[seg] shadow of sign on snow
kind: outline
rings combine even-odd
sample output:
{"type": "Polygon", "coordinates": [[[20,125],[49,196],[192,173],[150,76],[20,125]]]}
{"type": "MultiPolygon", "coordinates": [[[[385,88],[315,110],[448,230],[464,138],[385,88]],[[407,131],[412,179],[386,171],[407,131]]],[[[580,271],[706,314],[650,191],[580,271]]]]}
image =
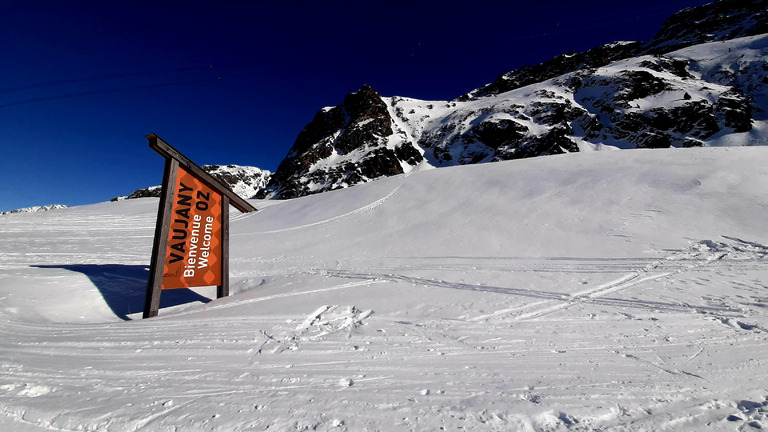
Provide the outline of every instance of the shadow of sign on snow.
{"type": "MultiPolygon", "coordinates": [[[[33,267],[64,269],[81,273],[88,277],[98,289],[109,307],[118,317],[124,320],[130,320],[129,314],[139,313],[143,312],[149,274],[149,266],[139,265],[101,264],[75,264],[63,265],[37,265],[33,267]]],[[[189,289],[164,290],[161,297],[160,309],[195,302],[208,303],[210,299],[189,289]]]]}

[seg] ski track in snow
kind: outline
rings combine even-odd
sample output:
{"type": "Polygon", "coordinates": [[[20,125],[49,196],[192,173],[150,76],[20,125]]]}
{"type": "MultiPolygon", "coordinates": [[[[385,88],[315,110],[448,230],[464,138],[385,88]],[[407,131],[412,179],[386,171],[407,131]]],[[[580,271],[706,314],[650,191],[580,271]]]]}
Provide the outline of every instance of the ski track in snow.
{"type": "MultiPolygon", "coordinates": [[[[625,275],[617,279],[601,285],[594,288],[574,293],[567,301],[542,309],[530,311],[517,316],[517,319],[536,319],[545,315],[567,308],[574,302],[585,301],[599,303],[599,299],[609,294],[637,285],[663,278],[672,277],[682,272],[691,271],[719,260],[728,255],[728,251],[716,251],[701,257],[697,256],[692,259],[688,259],[689,251],[669,256],[664,259],[656,261],[637,271],[625,275]],[[676,263],[682,259],[686,260],[681,266],[676,263]]],[[[665,307],[670,310],[680,308],[702,312],[707,311],[740,312],[736,309],[724,308],[699,308],[682,305],[664,305],[658,303],[653,306],[657,308],[665,307]]]]}
{"type": "Polygon", "coordinates": [[[266,231],[255,233],[242,234],[244,235],[253,234],[273,234],[301,230],[329,223],[343,219],[353,215],[364,213],[372,210],[381,205],[397,193],[401,186],[395,187],[395,188],[385,196],[369,204],[343,214],[335,216],[322,220],[298,226],[295,226],[288,228],[266,231]]]}
{"type": "MultiPolygon", "coordinates": [[[[651,430],[661,422],[668,427],[714,422],[721,427],[763,425],[768,402],[759,398],[723,400],[709,389],[719,378],[698,371],[706,361],[727,357],[734,337],[728,327],[754,336],[738,338],[741,348],[753,351],[755,360],[768,355],[764,330],[735,325],[743,310],[734,306],[699,306],[605,297],[691,273],[703,275],[724,271],[726,266],[765,266],[759,252],[730,257],[743,241],[733,245],[718,244],[703,253],[695,251],[703,242],[658,260],[584,260],[568,259],[456,260],[438,266],[443,274],[470,270],[480,272],[514,268],[518,272],[557,273],[567,270],[590,273],[608,268],[614,273],[642,267],[595,287],[567,293],[463,284],[391,273],[358,272],[339,270],[318,270],[310,273],[330,279],[364,279],[320,289],[262,297],[207,307],[208,312],[278,299],[391,283],[522,297],[534,300],[530,305],[465,319],[427,318],[381,318],[350,306],[323,306],[301,318],[236,317],[222,320],[179,320],[193,312],[181,312],[162,320],[110,326],[108,333],[104,326],[30,325],[16,326],[11,342],[17,351],[12,362],[4,361],[0,398],[6,418],[48,430],[169,430],[180,425],[189,430],[259,430],[270,426],[282,429],[355,430],[390,423],[395,430],[419,430],[425,425],[476,430],[551,430],[608,428],[651,430]],[[573,307],[597,307],[629,311],[625,316],[592,320],[595,339],[586,339],[571,330],[574,320],[555,317],[573,307]],[[701,341],[685,319],[675,319],[675,315],[732,316],[704,321],[720,327],[701,341]],[[71,410],[55,396],[65,389],[100,390],[71,410]],[[712,401],[702,405],[681,392],[681,387],[701,395],[712,394],[712,401]],[[609,401],[586,412],[579,408],[583,399],[609,401]],[[507,363],[526,371],[521,377],[505,373],[507,363]],[[107,399],[115,411],[107,414],[98,409],[107,399]],[[59,370],[49,369],[47,358],[58,358],[59,370]],[[640,319],[647,335],[631,330],[640,319]],[[593,372],[609,366],[608,376],[593,372]],[[186,359],[183,368],[176,367],[177,359],[186,359]],[[679,412],[690,412],[690,418],[678,418],[679,412]],[[365,422],[348,416],[352,411],[365,422]]],[[[409,260],[408,271],[426,271],[434,260],[409,260]]],[[[740,374],[740,365],[724,371],[740,374]]]]}
{"type": "MultiPolygon", "coordinates": [[[[391,273],[363,273],[356,271],[334,270],[323,270],[321,274],[334,277],[362,279],[361,284],[384,281],[409,283],[415,285],[504,294],[540,299],[523,310],[519,308],[499,311],[487,316],[474,317],[473,321],[513,314],[515,320],[530,320],[563,310],[578,303],[587,303],[657,310],[706,313],[737,314],[742,311],[737,308],[722,306],[695,306],[679,303],[668,303],[656,301],[630,301],[605,297],[631,287],[666,278],[673,278],[681,273],[696,271],[702,267],[711,265],[733,254],[742,254],[735,259],[744,260],[764,259],[768,254],[765,246],[729,237],[722,237],[734,241],[737,245],[715,244],[713,251],[709,249],[710,241],[704,241],[691,246],[688,250],[680,251],[646,265],[643,261],[621,260],[605,260],[613,273],[625,267],[631,272],[595,287],[569,293],[482,285],[474,285],[415,277],[391,273]],[[709,250],[703,252],[695,251],[703,245],[709,250]],[[751,250],[745,255],[743,246],[748,246],[751,250]],[[638,270],[632,270],[633,267],[643,267],[638,270]]],[[[543,259],[544,264],[534,264],[532,268],[523,271],[553,271],[557,268],[584,271],[591,265],[581,260],[571,260],[567,258],[543,259]]],[[[471,267],[475,269],[484,266],[476,261],[471,267]]],[[[528,259],[534,262],[538,260],[528,259]]],[[[511,264],[507,269],[515,265],[511,264]]]]}

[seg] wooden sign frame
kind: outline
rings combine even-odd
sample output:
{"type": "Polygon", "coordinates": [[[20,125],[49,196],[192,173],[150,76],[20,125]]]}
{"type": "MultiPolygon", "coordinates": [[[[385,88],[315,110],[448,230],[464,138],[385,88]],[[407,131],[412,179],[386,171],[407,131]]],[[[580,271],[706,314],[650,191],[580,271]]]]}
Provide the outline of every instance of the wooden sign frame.
{"type": "Polygon", "coordinates": [[[229,296],[229,204],[244,213],[258,210],[233,192],[225,185],[205,171],[158,136],[153,133],[145,136],[149,141],[149,146],[166,159],[151,260],[143,318],[156,317],[159,309],[166,255],[169,241],[174,199],[176,194],[175,185],[181,168],[221,196],[221,236],[220,240],[221,250],[220,262],[221,280],[217,288],[217,298],[229,296]]]}

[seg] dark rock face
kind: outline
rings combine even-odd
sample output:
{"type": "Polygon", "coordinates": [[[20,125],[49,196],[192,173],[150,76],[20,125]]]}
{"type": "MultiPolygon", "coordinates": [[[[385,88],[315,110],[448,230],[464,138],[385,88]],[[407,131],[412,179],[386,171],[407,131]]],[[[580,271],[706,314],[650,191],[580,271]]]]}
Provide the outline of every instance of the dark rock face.
{"type": "Polygon", "coordinates": [[[366,85],[358,91],[347,95],[341,105],[320,111],[298,136],[286,159],[281,163],[267,187],[259,193],[258,197],[292,198],[340,188],[383,176],[389,176],[404,173],[403,165],[416,165],[423,160],[421,153],[405,138],[394,133],[393,122],[386,104],[374,89],[366,85]],[[340,159],[340,163],[319,168],[318,163],[334,155],[340,159]]]}
{"type": "Polygon", "coordinates": [[[660,54],[702,43],[734,39],[740,37],[762,34],[768,32],[768,1],[764,0],[751,1],[747,0],[721,0],[697,7],[685,9],[675,14],[664,22],[661,29],[643,49],[643,54],[660,54]]]}
{"type": "Polygon", "coordinates": [[[745,95],[738,88],[733,88],[723,94],[714,106],[714,111],[722,115],[724,127],[733,128],[735,132],[746,132],[752,129],[751,121],[752,115],[752,107],[745,95]]]}
{"type": "Polygon", "coordinates": [[[342,109],[347,118],[345,126],[335,142],[335,147],[340,154],[346,154],[360,147],[362,143],[374,142],[379,137],[386,137],[393,134],[391,120],[385,103],[381,100],[381,96],[369,86],[364,86],[360,91],[346,95],[342,109]]]}
{"type": "Polygon", "coordinates": [[[609,44],[594,48],[582,53],[569,52],[553,58],[540,64],[532,66],[525,66],[510,72],[503,74],[490,84],[462,96],[458,100],[464,101],[488,96],[495,95],[553,78],[574,71],[587,68],[595,68],[604,66],[614,61],[640,55],[643,44],[639,42],[623,42],[609,44]]]}
{"type": "Polygon", "coordinates": [[[620,91],[614,96],[614,101],[619,102],[626,102],[645,98],[649,96],[657,94],[670,89],[665,81],[647,71],[636,70],[634,71],[625,71],[620,74],[622,78],[620,91]]]}
{"type": "Polygon", "coordinates": [[[568,137],[573,135],[573,131],[568,125],[557,125],[544,135],[537,137],[533,136],[529,137],[514,145],[507,146],[496,153],[493,160],[495,161],[519,159],[547,155],[562,154],[568,152],[579,152],[578,145],[568,137]]]}
{"type": "Polygon", "coordinates": [[[646,131],[637,136],[637,137],[631,141],[636,144],[637,148],[667,148],[671,147],[671,141],[669,135],[662,133],[658,132],[646,131]]]}
{"type": "MultiPolygon", "coordinates": [[[[538,102],[533,102],[524,117],[529,117],[538,123],[549,127],[548,132],[538,136],[528,133],[516,141],[510,141],[499,147],[493,157],[493,161],[509,160],[579,151],[579,146],[569,138],[575,135],[571,123],[586,114],[584,110],[574,105],[568,100],[560,96],[545,92],[539,92],[540,97],[548,99],[538,102]]],[[[528,127],[522,126],[517,132],[523,132],[522,127],[527,131],[528,127]]]]}
{"type": "Polygon", "coordinates": [[[372,156],[362,160],[360,164],[360,173],[364,176],[370,179],[385,176],[390,176],[400,174],[404,172],[394,151],[387,148],[382,148],[374,151],[372,156]]]}
{"type": "Polygon", "coordinates": [[[663,56],[661,55],[656,55],[653,60],[645,60],[639,65],[657,72],[668,72],[681,78],[692,78],[693,76],[689,73],[687,69],[689,65],[686,61],[663,56]]]}
{"type": "Polygon", "coordinates": [[[413,166],[417,165],[423,161],[423,156],[414,146],[409,143],[404,143],[404,144],[397,146],[394,151],[397,159],[408,164],[409,165],[413,166]]]}
{"type": "MultiPolygon", "coordinates": [[[[160,186],[152,186],[150,187],[136,190],[127,196],[126,199],[131,199],[151,197],[160,197],[162,190],[160,186]]],[[[114,199],[111,201],[115,201],[118,199],[114,199]]]]}
{"type": "Polygon", "coordinates": [[[497,121],[484,121],[473,128],[470,131],[474,138],[495,150],[503,146],[508,146],[518,141],[524,137],[529,130],[525,125],[510,119],[501,119],[497,121]]]}

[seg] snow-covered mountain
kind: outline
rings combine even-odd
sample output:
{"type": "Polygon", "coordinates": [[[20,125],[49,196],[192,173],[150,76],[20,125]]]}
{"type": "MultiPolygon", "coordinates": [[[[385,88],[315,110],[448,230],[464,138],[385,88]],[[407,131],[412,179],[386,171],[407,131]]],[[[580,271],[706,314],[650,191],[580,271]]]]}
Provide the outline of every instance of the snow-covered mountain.
{"type": "Polygon", "coordinates": [[[721,0],[698,7],[683,9],[665,21],[660,29],[650,41],[644,42],[637,41],[614,43],[594,48],[583,53],[569,52],[553,58],[538,65],[526,66],[501,75],[494,82],[460,97],[461,100],[499,94],[528,85],[544,81],[574,71],[605,66],[611,62],[641,55],[659,55],[694,45],[768,33],[768,4],[765,0],[751,1],[721,0]]]}
{"type": "Polygon", "coordinates": [[[19,213],[26,213],[39,212],[67,208],[68,206],[60,204],[50,204],[52,205],[37,206],[27,207],[13,210],[5,212],[0,212],[0,215],[19,213]]]}
{"type": "Polygon", "coordinates": [[[141,321],[159,199],[147,198],[2,217],[0,235],[0,431],[200,432],[263,431],[470,431],[474,432],[655,431],[756,431],[768,429],[768,193],[768,147],[704,148],[581,153],[414,172],[328,193],[289,200],[251,201],[260,211],[244,215],[232,210],[230,229],[230,297],[215,300],[215,288],[163,291],[159,317],[141,321]]]}
{"type": "MultiPolygon", "coordinates": [[[[205,165],[201,166],[202,169],[229,187],[234,192],[243,198],[247,199],[255,196],[257,192],[266,186],[271,175],[271,171],[263,170],[257,167],[233,165],[205,165]]],[[[114,201],[119,201],[125,199],[129,199],[149,197],[159,197],[161,193],[161,186],[158,185],[136,190],[127,196],[122,196],[111,199],[114,201]]]]}
{"type": "Polygon", "coordinates": [[[646,42],[617,42],[582,53],[567,53],[536,66],[525,67],[502,75],[494,82],[451,101],[428,101],[399,97],[383,97],[368,85],[346,96],[342,104],[322,109],[298,136],[296,142],[259,197],[291,198],[346,187],[380,177],[406,173],[418,168],[470,164],[570,152],[609,149],[768,144],[768,60],[768,1],[749,2],[725,1],[681,11],[666,21],[653,40],[646,42]]]}

